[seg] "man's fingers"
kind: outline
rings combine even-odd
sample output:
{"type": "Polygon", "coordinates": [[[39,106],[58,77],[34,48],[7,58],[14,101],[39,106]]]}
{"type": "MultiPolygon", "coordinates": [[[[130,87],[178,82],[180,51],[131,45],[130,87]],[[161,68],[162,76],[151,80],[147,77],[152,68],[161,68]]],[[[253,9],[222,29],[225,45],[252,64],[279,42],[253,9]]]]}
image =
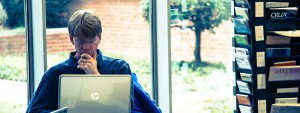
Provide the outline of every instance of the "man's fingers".
{"type": "Polygon", "coordinates": [[[97,51],[94,51],[93,57],[96,61],[97,54],[97,51]]]}
{"type": "Polygon", "coordinates": [[[78,66],[77,68],[82,70],[86,70],[88,68],[85,66],[78,66]]]}
{"type": "Polygon", "coordinates": [[[97,54],[95,51],[94,53],[90,55],[86,53],[82,54],[80,59],[79,59],[77,68],[85,71],[85,73],[91,74],[95,74],[99,73],[97,67],[97,63],[96,58],[97,54]]]}
{"type": "Polygon", "coordinates": [[[90,62],[89,59],[83,59],[81,58],[78,62],[78,64],[83,63],[89,63],[90,62]]]}
{"type": "Polygon", "coordinates": [[[89,69],[89,66],[88,65],[83,63],[83,64],[78,65],[77,68],[80,69],[85,70],[89,69]]]}
{"type": "Polygon", "coordinates": [[[92,58],[89,54],[85,53],[81,55],[81,58],[88,59],[92,58]]]}

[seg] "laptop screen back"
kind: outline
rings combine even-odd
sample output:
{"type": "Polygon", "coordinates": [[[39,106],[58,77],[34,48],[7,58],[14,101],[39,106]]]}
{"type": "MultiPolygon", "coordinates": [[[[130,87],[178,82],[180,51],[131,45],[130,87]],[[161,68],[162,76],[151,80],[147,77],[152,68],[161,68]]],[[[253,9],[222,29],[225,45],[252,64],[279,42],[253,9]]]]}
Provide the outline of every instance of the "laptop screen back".
{"type": "Polygon", "coordinates": [[[131,83],[131,75],[103,75],[99,76],[95,75],[61,75],[59,83],[59,108],[68,107],[68,113],[130,113],[130,106],[131,99],[130,101],[131,83]]]}

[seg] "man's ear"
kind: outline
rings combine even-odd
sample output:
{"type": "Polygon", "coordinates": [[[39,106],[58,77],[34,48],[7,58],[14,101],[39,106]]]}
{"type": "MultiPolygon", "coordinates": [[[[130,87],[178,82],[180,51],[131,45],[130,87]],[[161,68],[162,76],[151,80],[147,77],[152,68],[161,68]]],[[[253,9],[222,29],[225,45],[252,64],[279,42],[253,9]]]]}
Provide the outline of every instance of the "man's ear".
{"type": "Polygon", "coordinates": [[[71,42],[74,46],[74,42],[73,37],[69,36],[71,42]]]}
{"type": "Polygon", "coordinates": [[[101,41],[101,33],[99,36],[99,44],[101,41]]]}

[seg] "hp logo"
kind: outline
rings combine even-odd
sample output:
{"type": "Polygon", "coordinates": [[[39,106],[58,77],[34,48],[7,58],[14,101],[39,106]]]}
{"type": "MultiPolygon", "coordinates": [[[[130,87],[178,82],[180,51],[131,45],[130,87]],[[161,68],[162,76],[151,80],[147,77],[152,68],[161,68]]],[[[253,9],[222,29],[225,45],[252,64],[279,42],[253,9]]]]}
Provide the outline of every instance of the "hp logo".
{"type": "Polygon", "coordinates": [[[97,92],[95,92],[91,94],[91,99],[94,100],[98,100],[99,98],[99,93],[97,92]]]}

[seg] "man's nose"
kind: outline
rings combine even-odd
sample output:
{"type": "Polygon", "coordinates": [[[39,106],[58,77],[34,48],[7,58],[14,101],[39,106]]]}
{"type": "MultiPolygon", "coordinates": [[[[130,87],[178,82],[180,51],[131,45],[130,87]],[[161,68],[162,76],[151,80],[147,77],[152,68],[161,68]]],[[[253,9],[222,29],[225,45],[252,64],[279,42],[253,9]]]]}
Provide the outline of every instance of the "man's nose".
{"type": "Polygon", "coordinates": [[[81,46],[85,49],[88,49],[92,46],[88,43],[85,43],[81,46]]]}

